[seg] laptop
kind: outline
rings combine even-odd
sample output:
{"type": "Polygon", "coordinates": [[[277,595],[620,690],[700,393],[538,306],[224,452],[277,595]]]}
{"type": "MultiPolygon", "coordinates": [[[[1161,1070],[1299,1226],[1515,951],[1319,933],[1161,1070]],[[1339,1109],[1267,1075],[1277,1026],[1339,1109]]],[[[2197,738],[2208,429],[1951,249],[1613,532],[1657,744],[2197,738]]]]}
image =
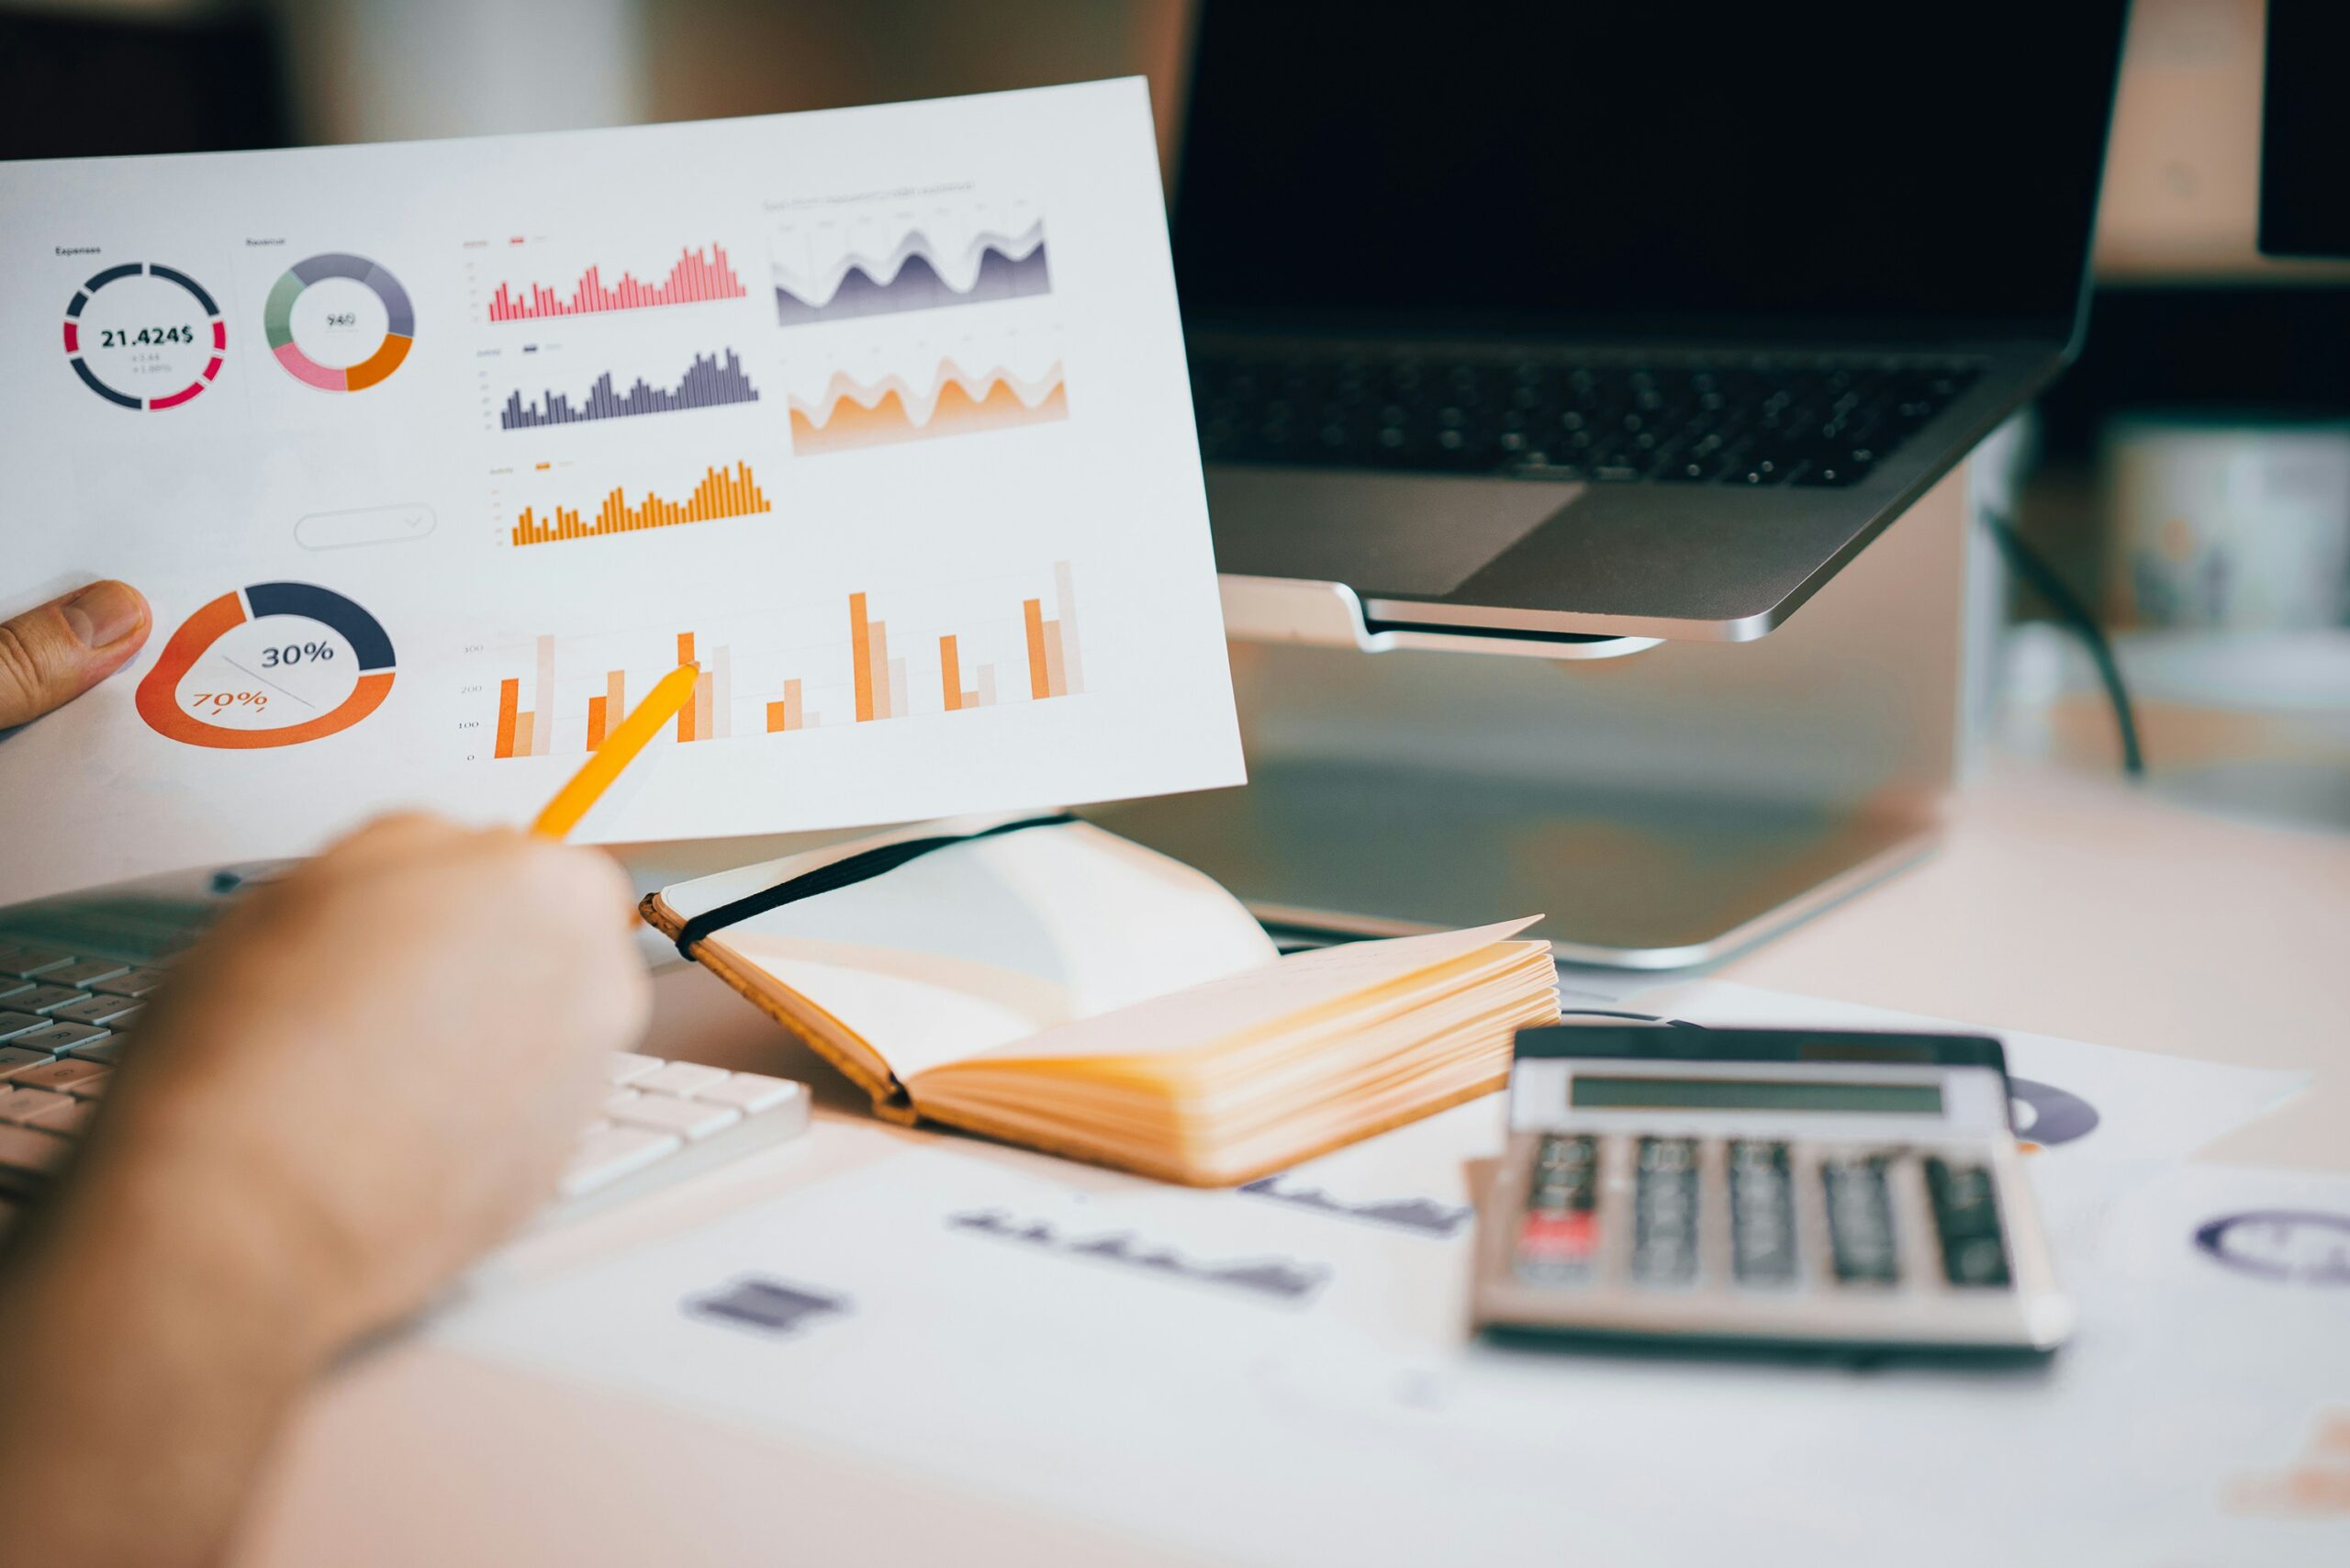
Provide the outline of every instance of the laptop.
{"type": "Polygon", "coordinates": [[[2124,26],[2125,0],[1981,0],[1897,17],[1876,6],[1726,6],[1652,3],[1397,5],[1386,0],[1207,1],[1201,20],[1175,182],[1175,250],[1219,566],[1228,575],[1345,584],[1360,599],[1368,628],[1578,640],[1605,635],[1743,641],[1769,633],[2064,365],[2081,337],[2094,215],[2124,26]]]}

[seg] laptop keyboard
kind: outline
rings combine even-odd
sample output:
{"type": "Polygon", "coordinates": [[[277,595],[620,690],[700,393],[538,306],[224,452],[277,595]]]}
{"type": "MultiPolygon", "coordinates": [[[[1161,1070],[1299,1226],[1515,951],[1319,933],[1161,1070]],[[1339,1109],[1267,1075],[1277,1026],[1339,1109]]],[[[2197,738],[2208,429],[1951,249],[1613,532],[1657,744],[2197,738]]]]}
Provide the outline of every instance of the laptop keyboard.
{"type": "MultiPolygon", "coordinates": [[[[37,1193],[65,1164],[99,1109],[115,1067],[132,1047],[145,999],[167,982],[168,969],[77,955],[58,946],[0,941],[0,1229],[12,1216],[12,1202],[37,1193]]],[[[793,1081],[625,1052],[613,1054],[608,1065],[609,1095],[599,1116],[583,1128],[562,1175],[554,1219],[576,1199],[620,1197],[624,1178],[630,1195],[664,1183],[666,1171],[685,1175],[796,1136],[809,1124],[808,1087],[793,1081]]]]}
{"type": "Polygon", "coordinates": [[[1845,487],[1855,483],[1968,388],[1980,370],[1961,362],[1890,358],[1740,357],[1706,361],[1649,357],[1532,358],[1197,357],[1191,369],[1203,456],[1214,460],[1595,481],[1845,487]]]}

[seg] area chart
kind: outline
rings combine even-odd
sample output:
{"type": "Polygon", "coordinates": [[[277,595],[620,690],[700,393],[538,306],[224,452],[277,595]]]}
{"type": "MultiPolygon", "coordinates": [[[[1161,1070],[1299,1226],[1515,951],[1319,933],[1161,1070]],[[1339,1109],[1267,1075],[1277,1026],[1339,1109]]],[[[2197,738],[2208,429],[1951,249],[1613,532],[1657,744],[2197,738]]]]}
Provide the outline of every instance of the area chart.
{"type": "Polygon", "coordinates": [[[654,387],[640,376],[626,393],[616,392],[611,373],[601,374],[576,405],[567,394],[548,390],[536,403],[525,404],[519,390],[510,395],[500,415],[500,429],[510,431],[755,402],[759,395],[744,372],[735,353],[727,349],[722,364],[712,356],[698,354],[675,387],[654,387]]]}
{"type": "Polygon", "coordinates": [[[745,463],[737,463],[732,473],[711,466],[684,503],[674,502],[648,491],[641,503],[632,507],[626,503],[624,487],[616,486],[606,495],[591,522],[578,510],[557,506],[551,518],[542,519],[527,506],[516,521],[509,540],[519,547],[767,513],[772,509],[745,463]]]}
{"type": "Polygon", "coordinates": [[[957,252],[943,256],[921,230],[911,230],[891,252],[875,258],[851,252],[816,276],[801,277],[779,260],[775,266],[775,297],[779,325],[790,326],[1046,295],[1052,289],[1041,218],[1018,235],[980,232],[957,252]]]}
{"type": "Polygon", "coordinates": [[[624,272],[614,285],[604,284],[599,266],[589,266],[567,295],[541,283],[528,284],[526,297],[516,297],[509,285],[501,283],[487,307],[490,323],[548,319],[590,314],[746,297],[745,290],[722,246],[714,242],[706,251],[685,249],[659,284],[647,284],[624,272]]]}
{"type": "Polygon", "coordinates": [[[918,391],[894,375],[868,386],[845,375],[834,375],[821,398],[812,404],[794,397],[789,404],[793,452],[808,455],[945,436],[987,431],[1067,420],[1069,409],[1061,365],[1057,362],[1035,380],[1024,380],[999,367],[974,377],[949,360],[942,361],[929,386],[918,391]]]}

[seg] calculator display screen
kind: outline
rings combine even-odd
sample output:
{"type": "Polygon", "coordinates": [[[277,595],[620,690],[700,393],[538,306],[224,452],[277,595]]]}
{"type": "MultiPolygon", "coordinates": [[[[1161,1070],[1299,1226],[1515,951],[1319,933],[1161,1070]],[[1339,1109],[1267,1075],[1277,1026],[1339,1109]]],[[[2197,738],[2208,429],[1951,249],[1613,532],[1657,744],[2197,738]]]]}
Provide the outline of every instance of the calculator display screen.
{"type": "Polygon", "coordinates": [[[1682,1077],[1636,1078],[1576,1073],[1572,1081],[1570,1102],[1574,1109],[1703,1111],[1707,1110],[1814,1113],[1939,1114],[1943,1109],[1942,1092],[1938,1085],[1818,1080],[1778,1081],[1682,1077]]]}

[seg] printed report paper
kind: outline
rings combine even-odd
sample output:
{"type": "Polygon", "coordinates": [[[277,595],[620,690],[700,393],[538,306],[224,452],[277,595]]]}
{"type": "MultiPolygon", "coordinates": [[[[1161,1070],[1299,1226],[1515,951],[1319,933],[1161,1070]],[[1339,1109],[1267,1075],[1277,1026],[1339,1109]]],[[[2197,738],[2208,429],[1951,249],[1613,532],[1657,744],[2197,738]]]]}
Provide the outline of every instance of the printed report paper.
{"type": "Polygon", "coordinates": [[[0,468],[0,615],[105,576],[146,592],[157,626],[140,657],[95,693],[0,742],[0,778],[15,829],[0,841],[0,902],[182,867],[305,852],[375,810],[415,803],[483,821],[524,821],[665,672],[688,661],[702,671],[695,702],[580,830],[606,843],[834,827],[1225,786],[1242,778],[1147,99],[1136,80],[954,100],[632,129],[258,153],[0,164],[0,228],[14,272],[0,302],[0,403],[12,460],[0,468]]]}

